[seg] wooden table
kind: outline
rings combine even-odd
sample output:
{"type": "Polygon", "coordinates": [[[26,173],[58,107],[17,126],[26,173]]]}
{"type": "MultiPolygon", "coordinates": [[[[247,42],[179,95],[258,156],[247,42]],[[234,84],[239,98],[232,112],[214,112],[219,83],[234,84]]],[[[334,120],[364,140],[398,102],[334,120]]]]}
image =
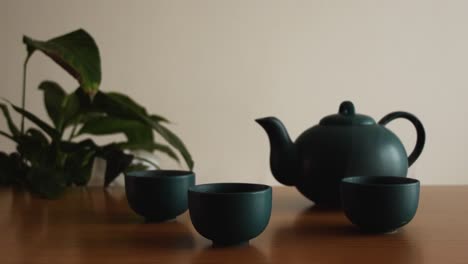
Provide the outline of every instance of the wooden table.
{"type": "Polygon", "coordinates": [[[211,242],[197,234],[191,225],[188,212],[171,222],[159,224],[146,224],[128,208],[123,188],[104,190],[100,188],[73,189],[59,200],[52,201],[33,198],[29,194],[0,188],[0,263],[190,263],[409,263],[468,263],[468,186],[458,187],[422,187],[420,207],[416,216],[410,224],[393,234],[373,235],[359,233],[347,220],[342,212],[315,208],[293,188],[280,187],[274,188],[273,212],[269,226],[259,237],[251,241],[250,246],[234,248],[214,249],[210,247],[211,242]]]}

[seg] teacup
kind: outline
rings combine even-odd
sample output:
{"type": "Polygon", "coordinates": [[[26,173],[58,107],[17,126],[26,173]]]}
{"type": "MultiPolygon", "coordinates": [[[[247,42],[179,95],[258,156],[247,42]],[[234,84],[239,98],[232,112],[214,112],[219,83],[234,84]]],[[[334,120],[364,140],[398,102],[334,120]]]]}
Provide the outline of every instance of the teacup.
{"type": "Polygon", "coordinates": [[[419,199],[420,184],[418,180],[404,177],[382,176],[361,176],[359,177],[350,177],[342,179],[341,184],[341,201],[343,209],[348,219],[354,224],[365,231],[386,233],[391,232],[409,223],[414,216],[418,207],[419,199]]]}
{"type": "Polygon", "coordinates": [[[190,171],[164,170],[149,170],[147,171],[136,171],[125,173],[125,187],[127,199],[130,206],[136,213],[144,217],[147,222],[159,222],[173,219],[187,210],[188,206],[187,196],[188,188],[195,184],[195,174],[190,171]]]}
{"type": "Polygon", "coordinates": [[[272,204],[272,188],[266,185],[242,183],[217,183],[213,184],[205,184],[194,186],[189,188],[189,212],[192,223],[196,230],[204,237],[213,241],[213,246],[218,247],[240,245],[248,243],[249,240],[254,238],[261,234],[266,227],[270,219],[272,204]]]}

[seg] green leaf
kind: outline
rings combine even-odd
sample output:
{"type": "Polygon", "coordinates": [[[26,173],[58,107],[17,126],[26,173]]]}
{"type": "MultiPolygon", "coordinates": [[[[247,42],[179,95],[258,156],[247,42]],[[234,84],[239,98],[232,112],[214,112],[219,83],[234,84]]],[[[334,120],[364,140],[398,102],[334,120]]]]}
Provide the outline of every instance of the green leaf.
{"type": "Polygon", "coordinates": [[[134,164],[130,164],[125,171],[125,172],[140,171],[147,170],[149,167],[141,163],[138,163],[134,164]]]}
{"type": "Polygon", "coordinates": [[[132,110],[139,114],[143,114],[146,115],[147,113],[146,109],[142,106],[137,103],[132,99],[126,95],[120,93],[114,92],[108,92],[107,95],[108,96],[114,100],[115,100],[124,105],[125,105],[132,110]]]}
{"type": "MultiPolygon", "coordinates": [[[[126,95],[120,93],[114,92],[110,92],[105,94],[110,97],[110,98],[118,102],[122,105],[125,105],[127,109],[134,111],[136,114],[148,117],[147,111],[144,107],[137,103],[129,97],[126,95]]],[[[153,121],[158,122],[164,122],[169,123],[169,120],[159,115],[153,114],[148,116],[153,120],[153,121]]],[[[122,113],[116,112],[120,115],[122,113]]]]}
{"type": "Polygon", "coordinates": [[[163,144],[155,143],[157,142],[141,143],[136,143],[124,142],[122,143],[114,143],[118,146],[123,149],[132,150],[144,150],[152,152],[153,151],[158,151],[162,152],[166,154],[178,162],[179,162],[179,159],[175,152],[168,146],[163,144]]]}
{"type": "Polygon", "coordinates": [[[168,129],[160,124],[156,122],[151,122],[153,129],[157,131],[166,141],[180,152],[190,170],[192,170],[194,165],[194,163],[190,154],[188,150],[185,145],[180,138],[168,129]]]}
{"type": "Polygon", "coordinates": [[[111,115],[119,116],[120,117],[124,116],[129,119],[138,120],[147,125],[150,126],[164,138],[168,143],[179,151],[190,169],[193,169],[193,161],[189,152],[182,141],[175,134],[165,127],[158,122],[154,121],[151,117],[138,112],[131,107],[102,92],[98,92],[93,102],[97,108],[111,115]]]}
{"type": "Polygon", "coordinates": [[[99,117],[105,117],[106,115],[105,113],[99,112],[89,112],[86,110],[81,106],[80,105],[80,109],[75,116],[74,116],[68,120],[67,121],[65,125],[67,127],[72,125],[76,125],[83,124],[89,121],[99,117]]]}
{"type": "Polygon", "coordinates": [[[48,114],[50,118],[54,124],[57,129],[60,130],[63,120],[63,113],[62,104],[66,96],[65,92],[60,85],[55,82],[49,81],[43,81],[39,86],[40,90],[44,91],[44,103],[48,114]]]}
{"type": "Polygon", "coordinates": [[[167,119],[159,115],[152,114],[149,116],[151,120],[155,122],[159,122],[170,123],[167,119]]]}
{"type": "Polygon", "coordinates": [[[23,43],[27,46],[28,56],[30,56],[37,50],[41,51],[53,60],[77,80],[86,94],[92,98],[98,90],[101,80],[101,66],[99,50],[93,38],[84,29],[80,29],[46,41],[35,40],[27,36],[23,36],[23,43]]]}
{"type": "Polygon", "coordinates": [[[27,160],[33,165],[36,166],[42,163],[47,157],[51,157],[48,154],[50,149],[48,140],[42,132],[33,128],[29,128],[24,135],[19,136],[17,147],[17,151],[27,160]]]}
{"type": "Polygon", "coordinates": [[[70,94],[65,97],[63,102],[62,105],[62,118],[63,122],[61,128],[62,133],[63,131],[68,125],[73,124],[74,120],[76,120],[77,116],[81,115],[80,102],[78,97],[74,94],[70,94]]]}
{"type": "Polygon", "coordinates": [[[100,155],[102,157],[106,160],[106,166],[105,179],[104,186],[107,187],[120,173],[124,172],[131,163],[133,159],[133,155],[126,154],[115,145],[110,145],[104,149],[100,155]]]}
{"type": "Polygon", "coordinates": [[[63,151],[66,152],[76,152],[82,149],[87,149],[96,151],[100,149],[99,148],[91,139],[87,139],[79,142],[63,141],[60,142],[60,145],[63,151]]]}
{"type": "Polygon", "coordinates": [[[109,95],[105,93],[99,91],[96,95],[93,101],[89,107],[91,111],[103,112],[111,116],[126,119],[136,120],[140,120],[147,115],[143,112],[142,109],[131,104],[127,104],[122,98],[118,98],[118,96],[113,95],[109,95]]]}
{"type": "Polygon", "coordinates": [[[103,135],[119,133],[124,133],[127,138],[128,142],[143,143],[151,143],[153,140],[153,133],[150,127],[147,126],[141,122],[133,120],[123,119],[112,117],[106,116],[108,117],[99,117],[89,120],[85,123],[83,125],[78,134],[82,134],[103,135]]]}
{"type": "Polygon", "coordinates": [[[0,103],[0,108],[3,112],[4,115],[7,122],[7,124],[14,138],[18,136],[19,136],[20,132],[18,128],[16,126],[11,118],[8,108],[6,104],[0,103]]]}
{"type": "Polygon", "coordinates": [[[35,124],[45,132],[52,138],[57,140],[60,136],[57,130],[56,130],[33,114],[26,110],[24,110],[10,103],[14,110],[16,111],[28,119],[35,124]]]}
{"type": "Polygon", "coordinates": [[[134,160],[146,163],[147,164],[152,166],[157,169],[160,169],[160,166],[156,163],[149,159],[137,156],[134,156],[134,160]]]}
{"type": "Polygon", "coordinates": [[[93,112],[82,112],[67,123],[72,124],[83,124],[87,122],[96,118],[106,117],[105,116],[107,115],[105,113],[93,112]]]}
{"type": "Polygon", "coordinates": [[[73,183],[79,186],[83,186],[87,184],[91,176],[91,172],[94,159],[96,152],[95,150],[86,148],[82,148],[77,151],[70,153],[67,157],[64,168],[69,172],[69,179],[67,179],[69,184],[73,183]]]}
{"type": "Polygon", "coordinates": [[[45,146],[49,144],[47,137],[39,130],[38,130],[34,128],[31,128],[26,131],[26,135],[30,137],[35,141],[39,143],[43,146],[45,146]]]}

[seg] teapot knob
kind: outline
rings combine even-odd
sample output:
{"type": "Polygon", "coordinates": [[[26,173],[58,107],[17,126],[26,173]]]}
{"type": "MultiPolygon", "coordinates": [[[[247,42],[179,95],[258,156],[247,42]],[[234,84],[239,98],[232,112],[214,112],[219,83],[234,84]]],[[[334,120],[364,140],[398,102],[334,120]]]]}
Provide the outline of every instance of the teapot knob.
{"type": "Polygon", "coordinates": [[[350,101],[345,101],[341,103],[339,109],[339,114],[348,116],[350,115],[354,115],[355,113],[355,109],[353,103],[350,101]]]}

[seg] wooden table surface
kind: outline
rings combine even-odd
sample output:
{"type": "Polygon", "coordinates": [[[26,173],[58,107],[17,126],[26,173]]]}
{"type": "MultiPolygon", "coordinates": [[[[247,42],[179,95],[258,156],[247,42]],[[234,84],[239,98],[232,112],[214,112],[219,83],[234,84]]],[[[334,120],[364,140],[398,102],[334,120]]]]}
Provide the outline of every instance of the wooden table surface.
{"type": "Polygon", "coordinates": [[[377,235],[361,234],[348,222],[342,212],[315,208],[293,188],[275,187],[273,193],[273,211],[269,226],[260,236],[250,242],[248,247],[213,249],[209,240],[202,237],[193,229],[187,212],[174,221],[158,224],[146,224],[129,209],[122,187],[105,190],[100,188],[72,189],[60,199],[51,201],[34,198],[25,193],[0,188],[0,263],[208,263],[415,263],[468,263],[468,186],[456,187],[422,187],[420,206],[413,221],[395,233],[377,235]]]}

